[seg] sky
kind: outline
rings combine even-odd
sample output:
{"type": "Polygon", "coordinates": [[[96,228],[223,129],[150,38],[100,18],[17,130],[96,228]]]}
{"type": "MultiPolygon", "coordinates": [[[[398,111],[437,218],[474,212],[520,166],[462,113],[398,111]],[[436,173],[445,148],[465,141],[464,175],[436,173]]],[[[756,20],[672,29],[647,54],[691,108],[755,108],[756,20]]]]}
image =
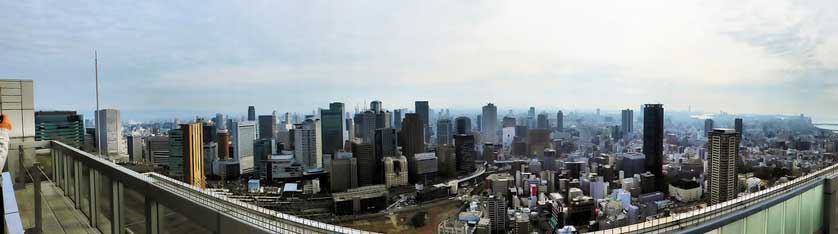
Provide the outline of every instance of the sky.
{"type": "Polygon", "coordinates": [[[93,50],[98,51],[102,107],[121,109],[123,113],[220,112],[245,114],[248,105],[255,105],[261,114],[271,110],[307,112],[340,100],[351,110],[372,100],[382,100],[386,109],[412,108],[414,100],[428,100],[432,108],[478,108],[488,102],[496,103],[500,111],[533,106],[544,109],[637,109],[642,103],[663,103],[667,109],[738,113],[809,115],[817,119],[838,119],[838,3],[833,0],[791,1],[780,0],[704,1],[653,0],[641,1],[566,1],[311,1],[0,1],[0,78],[35,80],[37,110],[91,110],[95,108],[93,50]]]}

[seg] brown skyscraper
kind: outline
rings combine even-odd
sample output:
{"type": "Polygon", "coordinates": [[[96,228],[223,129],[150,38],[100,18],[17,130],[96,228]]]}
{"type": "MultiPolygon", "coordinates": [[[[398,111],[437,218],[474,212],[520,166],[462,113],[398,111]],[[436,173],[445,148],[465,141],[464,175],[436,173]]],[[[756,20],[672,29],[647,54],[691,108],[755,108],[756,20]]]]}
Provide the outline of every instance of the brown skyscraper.
{"type": "Polygon", "coordinates": [[[415,154],[425,152],[424,132],[425,128],[420,115],[415,113],[409,113],[405,115],[402,125],[401,137],[400,137],[403,155],[407,157],[409,172],[409,179],[419,178],[416,176],[415,159],[415,154]]]}
{"type": "Polygon", "coordinates": [[[203,139],[203,129],[201,123],[193,123],[191,124],[183,124],[179,127],[182,132],[183,142],[183,176],[184,182],[200,188],[205,188],[204,162],[203,139]]]}

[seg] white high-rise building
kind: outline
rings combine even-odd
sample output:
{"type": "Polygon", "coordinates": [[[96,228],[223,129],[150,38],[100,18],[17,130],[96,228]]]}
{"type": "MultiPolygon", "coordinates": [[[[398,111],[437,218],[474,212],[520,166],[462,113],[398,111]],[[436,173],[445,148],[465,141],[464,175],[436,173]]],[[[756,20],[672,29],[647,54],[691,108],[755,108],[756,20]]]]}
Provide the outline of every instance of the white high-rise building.
{"type": "Polygon", "coordinates": [[[97,136],[97,142],[102,155],[114,155],[124,151],[119,148],[123,145],[121,122],[121,118],[119,110],[113,109],[103,109],[96,112],[97,130],[96,132],[97,136]]]}
{"type": "Polygon", "coordinates": [[[710,205],[721,203],[736,198],[737,191],[736,186],[737,174],[735,166],[736,162],[739,143],[736,131],[733,129],[724,129],[718,128],[708,132],[708,149],[709,183],[710,205]]]}
{"type": "Polygon", "coordinates": [[[320,136],[321,132],[321,124],[319,119],[311,118],[305,120],[302,124],[294,124],[294,153],[296,160],[302,164],[306,168],[323,168],[322,149],[322,140],[320,136]]]}
{"type": "Polygon", "coordinates": [[[481,123],[481,136],[483,143],[489,142],[490,143],[497,143],[497,129],[498,125],[497,116],[497,108],[493,103],[489,103],[482,108],[481,123]]]}
{"type": "Polygon", "coordinates": [[[257,136],[256,123],[255,121],[242,121],[240,122],[233,122],[232,128],[230,129],[230,134],[232,137],[233,144],[235,148],[233,159],[239,163],[239,170],[241,174],[252,173],[254,169],[253,152],[253,144],[257,136]]]}

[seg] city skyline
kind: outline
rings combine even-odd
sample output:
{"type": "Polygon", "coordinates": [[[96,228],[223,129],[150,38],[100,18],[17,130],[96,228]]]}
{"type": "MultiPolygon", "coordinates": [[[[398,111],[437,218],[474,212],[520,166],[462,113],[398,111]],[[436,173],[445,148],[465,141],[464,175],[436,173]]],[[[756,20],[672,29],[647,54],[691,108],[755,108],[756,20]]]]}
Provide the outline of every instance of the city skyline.
{"type": "Polygon", "coordinates": [[[374,3],[366,4],[311,2],[254,3],[246,5],[132,3],[137,5],[106,3],[92,5],[60,3],[47,7],[42,3],[0,3],[0,14],[6,17],[0,27],[11,33],[0,35],[0,68],[2,77],[36,80],[36,108],[44,110],[93,110],[93,49],[99,50],[102,108],[118,108],[126,113],[175,111],[240,113],[246,106],[304,113],[334,101],[344,102],[349,112],[371,100],[382,100],[387,108],[409,108],[415,100],[428,100],[432,109],[443,107],[476,109],[489,101],[503,110],[533,106],[555,109],[633,109],[640,103],[664,103],[673,110],[701,110],[712,113],[721,112],[797,115],[802,113],[817,119],[838,119],[837,111],[826,107],[838,102],[838,63],[830,54],[838,50],[838,24],[829,13],[837,8],[828,1],[795,2],[777,1],[755,3],[654,1],[623,3],[581,2],[541,2],[529,5],[488,2],[465,4],[444,2],[420,3],[374,3]],[[194,13],[180,14],[188,6],[194,13]]]}

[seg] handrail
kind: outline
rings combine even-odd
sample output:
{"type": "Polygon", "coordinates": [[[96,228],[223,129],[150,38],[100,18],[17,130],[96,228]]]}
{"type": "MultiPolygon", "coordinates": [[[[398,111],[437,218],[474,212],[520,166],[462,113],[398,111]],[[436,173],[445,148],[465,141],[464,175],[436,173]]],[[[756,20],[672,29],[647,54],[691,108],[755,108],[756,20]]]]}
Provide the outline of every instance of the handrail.
{"type": "Polygon", "coordinates": [[[19,211],[10,173],[5,171],[2,175],[2,194],[4,214],[3,215],[5,226],[7,233],[23,233],[24,231],[22,220],[19,211]]]}
{"type": "Polygon", "coordinates": [[[669,216],[640,223],[616,228],[598,231],[593,233],[636,233],[659,232],[664,232],[680,230],[695,225],[704,221],[717,218],[732,213],[740,208],[752,205],[756,203],[761,202],[783,192],[790,191],[797,187],[808,183],[826,175],[838,174],[838,164],[836,164],[779,185],[754,193],[749,194],[735,199],[700,209],[688,212],[674,214],[669,216]]]}
{"type": "Polygon", "coordinates": [[[180,181],[155,173],[138,173],[83,151],[76,149],[58,141],[52,141],[51,149],[67,154],[93,170],[103,170],[118,175],[113,178],[125,183],[125,187],[152,187],[182,198],[187,201],[204,206],[212,211],[229,216],[255,228],[274,232],[315,233],[344,233],[359,234],[374,233],[310,220],[267,209],[211,193],[180,181]]]}

